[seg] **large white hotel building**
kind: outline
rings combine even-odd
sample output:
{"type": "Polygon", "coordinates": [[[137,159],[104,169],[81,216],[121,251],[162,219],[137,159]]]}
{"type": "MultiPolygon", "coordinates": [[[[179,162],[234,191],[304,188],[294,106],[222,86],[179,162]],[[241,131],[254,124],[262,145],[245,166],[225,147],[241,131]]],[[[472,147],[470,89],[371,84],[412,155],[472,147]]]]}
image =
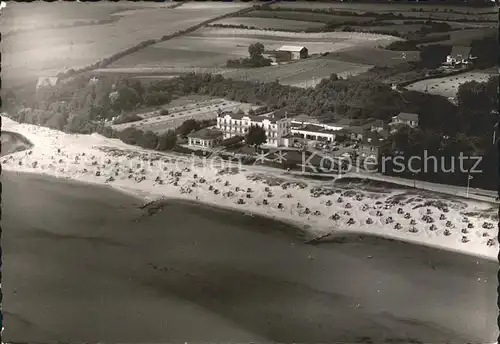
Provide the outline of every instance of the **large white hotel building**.
{"type": "Polygon", "coordinates": [[[245,136],[250,126],[257,126],[262,127],[265,131],[267,139],[267,143],[264,145],[275,147],[287,146],[288,142],[287,138],[291,132],[291,121],[286,117],[279,117],[271,113],[258,116],[253,116],[242,114],[225,113],[217,117],[217,127],[223,134],[223,138],[225,139],[236,136],[245,136]]]}

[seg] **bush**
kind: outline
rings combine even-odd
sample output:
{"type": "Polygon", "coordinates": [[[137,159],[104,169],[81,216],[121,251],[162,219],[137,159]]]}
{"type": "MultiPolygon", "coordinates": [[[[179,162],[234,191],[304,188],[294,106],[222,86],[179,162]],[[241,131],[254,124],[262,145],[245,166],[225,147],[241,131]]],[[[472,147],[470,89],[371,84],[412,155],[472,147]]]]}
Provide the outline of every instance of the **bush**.
{"type": "Polygon", "coordinates": [[[117,133],[117,137],[123,142],[127,144],[133,145],[137,145],[142,139],[142,135],[143,135],[142,131],[138,130],[138,129],[133,127],[129,127],[124,130],[117,133]]]}

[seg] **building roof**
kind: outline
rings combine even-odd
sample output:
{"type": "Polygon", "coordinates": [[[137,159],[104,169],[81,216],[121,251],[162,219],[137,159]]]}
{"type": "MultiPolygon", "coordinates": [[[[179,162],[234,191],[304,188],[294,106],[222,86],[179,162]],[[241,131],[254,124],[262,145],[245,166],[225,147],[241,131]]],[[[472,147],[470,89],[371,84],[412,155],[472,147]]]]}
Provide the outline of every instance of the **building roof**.
{"type": "Polygon", "coordinates": [[[221,131],[212,129],[205,128],[198,131],[188,134],[188,137],[193,138],[207,140],[213,140],[222,137],[223,133],[221,131]]]}
{"type": "Polygon", "coordinates": [[[471,51],[471,47],[463,46],[453,46],[450,56],[456,58],[458,57],[467,58],[470,56],[471,51]]]}
{"type": "Polygon", "coordinates": [[[335,134],[335,131],[326,129],[321,126],[316,125],[312,124],[311,124],[298,128],[294,129],[296,130],[305,131],[313,133],[330,134],[335,134]]]}
{"type": "Polygon", "coordinates": [[[249,118],[251,122],[262,122],[266,120],[270,121],[271,123],[275,123],[280,119],[279,116],[272,116],[268,113],[269,114],[265,114],[256,116],[252,116],[245,114],[228,113],[223,116],[228,115],[231,119],[240,120],[244,118],[249,118]]]}
{"type": "Polygon", "coordinates": [[[350,125],[354,123],[354,121],[352,119],[348,118],[343,118],[334,123],[332,123],[332,125],[336,125],[345,127],[350,125]]]}
{"type": "Polygon", "coordinates": [[[44,76],[46,77],[40,77],[38,78],[36,87],[47,86],[54,86],[58,83],[59,79],[58,77],[50,77],[44,76]]]}
{"type": "Polygon", "coordinates": [[[315,123],[319,123],[319,121],[315,118],[309,115],[304,114],[300,114],[291,118],[292,122],[304,122],[315,123]]]}
{"type": "Polygon", "coordinates": [[[419,117],[419,115],[418,114],[410,113],[401,112],[395,117],[397,117],[401,120],[410,121],[418,121],[419,117]]]}
{"type": "Polygon", "coordinates": [[[299,52],[306,48],[303,46],[298,46],[284,45],[277,50],[280,51],[284,51],[295,52],[299,52]]]}
{"type": "Polygon", "coordinates": [[[361,134],[363,134],[365,132],[365,128],[364,128],[361,126],[352,126],[347,129],[352,133],[361,134]]]}

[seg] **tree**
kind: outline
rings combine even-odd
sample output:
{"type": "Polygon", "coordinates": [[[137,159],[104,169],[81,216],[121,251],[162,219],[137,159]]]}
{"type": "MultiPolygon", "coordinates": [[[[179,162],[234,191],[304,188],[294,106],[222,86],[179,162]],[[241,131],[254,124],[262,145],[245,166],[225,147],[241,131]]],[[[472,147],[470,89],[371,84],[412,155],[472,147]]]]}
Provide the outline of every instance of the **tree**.
{"type": "Polygon", "coordinates": [[[158,144],[156,148],[156,150],[163,151],[170,150],[174,148],[176,144],[177,137],[174,131],[172,130],[168,130],[168,131],[158,136],[158,144]]]}
{"type": "Polygon", "coordinates": [[[117,137],[123,142],[127,144],[134,145],[135,145],[141,140],[142,132],[139,130],[133,127],[128,127],[122,131],[117,133],[117,137]]]}
{"type": "Polygon", "coordinates": [[[246,143],[251,146],[254,146],[256,150],[261,145],[267,142],[267,137],[265,131],[262,127],[258,126],[251,126],[249,129],[247,134],[245,138],[246,143]]]}
{"type": "Polygon", "coordinates": [[[250,58],[251,59],[256,59],[261,58],[265,50],[265,48],[263,44],[259,42],[257,42],[249,45],[248,50],[250,58]]]}
{"type": "Polygon", "coordinates": [[[138,137],[139,139],[137,143],[140,147],[147,149],[155,149],[158,145],[158,136],[153,132],[151,131],[147,131],[143,133],[143,135],[138,137]]]}
{"type": "Polygon", "coordinates": [[[182,137],[184,137],[193,131],[196,131],[200,129],[200,123],[197,121],[193,119],[188,119],[182,123],[180,127],[177,128],[177,134],[181,136],[182,137]]]}

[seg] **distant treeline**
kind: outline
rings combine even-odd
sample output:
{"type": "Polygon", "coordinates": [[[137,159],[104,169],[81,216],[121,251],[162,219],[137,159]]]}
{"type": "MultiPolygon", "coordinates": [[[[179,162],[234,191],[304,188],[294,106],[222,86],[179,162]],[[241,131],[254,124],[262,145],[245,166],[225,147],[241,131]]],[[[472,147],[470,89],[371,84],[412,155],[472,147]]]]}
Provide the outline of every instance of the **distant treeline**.
{"type": "MultiPolygon", "coordinates": [[[[329,14],[340,16],[369,17],[373,17],[379,20],[402,19],[402,18],[409,19],[413,19],[417,20],[422,19],[422,17],[406,15],[401,13],[383,12],[363,11],[361,8],[359,12],[353,11],[340,10],[336,8],[303,8],[283,7],[275,6],[271,7],[268,3],[263,5],[258,5],[256,9],[270,11],[284,11],[316,13],[329,14]]],[[[464,12],[455,11],[451,9],[447,9],[442,12],[447,12],[451,14],[460,14],[465,16],[459,19],[452,16],[441,19],[446,21],[475,22],[496,22],[496,19],[489,20],[474,18],[475,13],[469,12],[464,13],[464,12]],[[470,17],[464,17],[468,15],[470,17]]],[[[423,8],[412,10],[412,12],[424,12],[423,8]]],[[[432,11],[424,11],[428,13],[432,11]]]]}
{"type": "MultiPolygon", "coordinates": [[[[313,2],[322,3],[327,3],[331,4],[333,2],[350,3],[354,4],[358,3],[363,4],[363,3],[374,4],[392,4],[413,6],[416,4],[425,8],[425,6],[434,6],[438,5],[443,7],[445,11],[448,10],[453,12],[453,9],[446,9],[446,6],[463,6],[464,8],[471,7],[471,8],[478,7],[493,7],[497,5],[490,0],[419,0],[421,1],[401,0],[397,1],[391,0],[354,0],[342,1],[320,0],[316,0],[313,2]]],[[[289,1],[275,1],[279,4],[281,2],[285,3],[289,1]]]]}

